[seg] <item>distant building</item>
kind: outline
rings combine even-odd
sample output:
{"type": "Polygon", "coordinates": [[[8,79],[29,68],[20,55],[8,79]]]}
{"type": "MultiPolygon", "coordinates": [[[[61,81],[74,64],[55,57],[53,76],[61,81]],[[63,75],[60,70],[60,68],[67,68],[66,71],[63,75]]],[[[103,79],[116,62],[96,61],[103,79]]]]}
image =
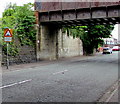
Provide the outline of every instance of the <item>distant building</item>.
{"type": "Polygon", "coordinates": [[[113,47],[113,46],[118,44],[118,40],[112,37],[110,38],[103,38],[104,42],[104,46],[106,46],[113,47]]]}
{"type": "Polygon", "coordinates": [[[113,38],[104,38],[103,41],[104,39],[104,44],[113,44],[114,45],[118,43],[117,39],[113,38]]]}

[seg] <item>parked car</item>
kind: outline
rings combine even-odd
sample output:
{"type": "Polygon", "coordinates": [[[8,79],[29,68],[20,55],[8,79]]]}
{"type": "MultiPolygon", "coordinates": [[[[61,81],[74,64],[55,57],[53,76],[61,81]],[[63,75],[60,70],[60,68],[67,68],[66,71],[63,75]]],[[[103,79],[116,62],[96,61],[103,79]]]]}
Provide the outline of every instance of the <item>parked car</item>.
{"type": "Polygon", "coordinates": [[[110,55],[112,53],[112,49],[109,47],[103,47],[103,54],[109,53],[110,55]]]}
{"type": "Polygon", "coordinates": [[[120,47],[118,46],[114,46],[112,49],[112,51],[120,51],[120,47]]]}

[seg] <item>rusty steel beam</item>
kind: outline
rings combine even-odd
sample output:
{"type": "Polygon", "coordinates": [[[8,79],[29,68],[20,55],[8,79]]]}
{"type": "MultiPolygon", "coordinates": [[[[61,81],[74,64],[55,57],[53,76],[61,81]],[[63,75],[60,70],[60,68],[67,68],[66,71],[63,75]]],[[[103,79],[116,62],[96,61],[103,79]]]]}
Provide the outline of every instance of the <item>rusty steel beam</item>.
{"type": "Polygon", "coordinates": [[[99,7],[114,6],[120,5],[120,1],[116,2],[35,2],[35,10],[41,12],[57,11],[59,11],[64,10],[62,11],[67,10],[75,9],[88,8],[99,7]]]}
{"type": "Polygon", "coordinates": [[[120,13],[120,7],[118,6],[112,6],[110,7],[100,7],[94,8],[88,9],[90,8],[84,9],[74,10],[58,11],[53,12],[52,10],[52,12],[48,12],[40,13],[40,21],[57,21],[70,20],[81,19],[85,19],[100,18],[119,17],[120,13]]]}
{"type": "Polygon", "coordinates": [[[45,23],[50,22],[48,23],[53,23],[61,25],[74,25],[78,24],[81,25],[98,24],[111,24],[120,23],[120,3],[116,2],[112,3],[106,2],[90,2],[84,3],[86,2],[78,3],[79,2],[69,3],[55,2],[53,3],[45,3],[39,4],[42,6],[37,7],[35,4],[36,9],[40,9],[40,10],[36,12],[39,13],[39,16],[38,16],[41,23],[45,23]]]}
{"type": "Polygon", "coordinates": [[[107,16],[107,12],[106,7],[98,7],[100,8],[96,7],[98,8],[92,8],[91,10],[92,18],[99,18],[97,17],[102,18],[106,18],[107,16]]]}
{"type": "Polygon", "coordinates": [[[61,5],[62,8],[60,9],[64,10],[68,10],[75,9],[76,5],[76,2],[62,2],[62,7],[61,5]]]}
{"type": "Polygon", "coordinates": [[[120,17],[120,5],[116,6],[112,6],[110,7],[111,6],[107,7],[108,13],[108,17],[120,17]]]}
{"type": "MultiPolygon", "coordinates": [[[[107,22],[105,22],[106,20],[103,20],[102,18],[99,19],[99,21],[97,19],[95,19],[92,21],[90,19],[86,19],[86,20],[80,20],[78,21],[76,20],[76,21],[62,21],[62,22],[58,22],[56,21],[56,22],[51,21],[51,22],[45,22],[41,24],[53,24],[60,27],[60,26],[85,26],[85,25],[106,25],[106,24],[116,24],[116,23],[120,23],[120,22],[118,22],[118,20],[117,19],[113,21],[113,20],[111,20],[111,18],[108,18],[107,22]]],[[[120,20],[119,21],[120,21],[120,20]]]]}
{"type": "Polygon", "coordinates": [[[62,15],[61,11],[56,11],[58,12],[49,12],[49,21],[62,21],[63,19],[62,20],[62,15]]]}
{"type": "Polygon", "coordinates": [[[76,10],[77,19],[86,19],[84,18],[89,19],[91,18],[91,10],[87,8],[88,9],[80,9],[76,10]]]}
{"type": "Polygon", "coordinates": [[[44,21],[42,22],[49,21],[49,13],[47,12],[41,14],[40,12],[39,16],[40,20],[39,18],[40,22],[44,21]]]}
{"type": "Polygon", "coordinates": [[[75,20],[76,18],[76,14],[75,10],[71,10],[69,11],[63,11],[63,20],[75,20]]]}

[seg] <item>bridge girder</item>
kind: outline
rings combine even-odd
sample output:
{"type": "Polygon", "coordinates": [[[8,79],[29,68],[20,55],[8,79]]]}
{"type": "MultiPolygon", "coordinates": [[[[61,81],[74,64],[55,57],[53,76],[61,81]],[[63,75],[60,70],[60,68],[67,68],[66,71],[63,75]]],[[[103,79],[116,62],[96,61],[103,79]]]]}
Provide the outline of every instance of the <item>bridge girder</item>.
{"type": "MultiPolygon", "coordinates": [[[[62,3],[62,5],[64,5],[61,9],[59,6],[61,5],[54,6],[57,7],[52,10],[52,9],[48,10],[44,8],[46,7],[39,9],[38,7],[36,10],[38,14],[38,21],[42,24],[57,24],[61,26],[76,25],[91,25],[114,24],[119,24],[120,22],[120,3],[107,3],[105,2],[100,4],[90,3],[79,3],[77,4],[76,2],[71,4],[73,4],[72,7],[69,3],[62,3]],[[64,6],[67,5],[68,5],[68,7],[64,6]],[[71,8],[69,7],[71,6],[71,8]],[[83,4],[85,5],[82,5],[83,4]]],[[[51,3],[46,4],[49,5],[51,5],[51,3]]]]}

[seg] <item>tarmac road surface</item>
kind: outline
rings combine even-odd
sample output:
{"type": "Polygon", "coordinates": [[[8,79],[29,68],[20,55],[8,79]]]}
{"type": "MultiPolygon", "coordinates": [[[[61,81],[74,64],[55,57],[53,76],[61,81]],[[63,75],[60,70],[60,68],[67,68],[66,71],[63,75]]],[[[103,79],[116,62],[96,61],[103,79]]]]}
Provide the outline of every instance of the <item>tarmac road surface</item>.
{"type": "Polygon", "coordinates": [[[71,59],[73,58],[68,58],[67,60],[55,61],[51,63],[47,64],[41,65],[40,64],[33,67],[30,67],[22,68],[22,70],[16,70],[4,72],[2,76],[2,85],[0,89],[2,89],[2,98],[3,102],[96,102],[115,81],[118,80],[118,54],[117,52],[113,52],[113,54],[109,54],[93,56],[84,58],[78,57],[71,59]]]}

